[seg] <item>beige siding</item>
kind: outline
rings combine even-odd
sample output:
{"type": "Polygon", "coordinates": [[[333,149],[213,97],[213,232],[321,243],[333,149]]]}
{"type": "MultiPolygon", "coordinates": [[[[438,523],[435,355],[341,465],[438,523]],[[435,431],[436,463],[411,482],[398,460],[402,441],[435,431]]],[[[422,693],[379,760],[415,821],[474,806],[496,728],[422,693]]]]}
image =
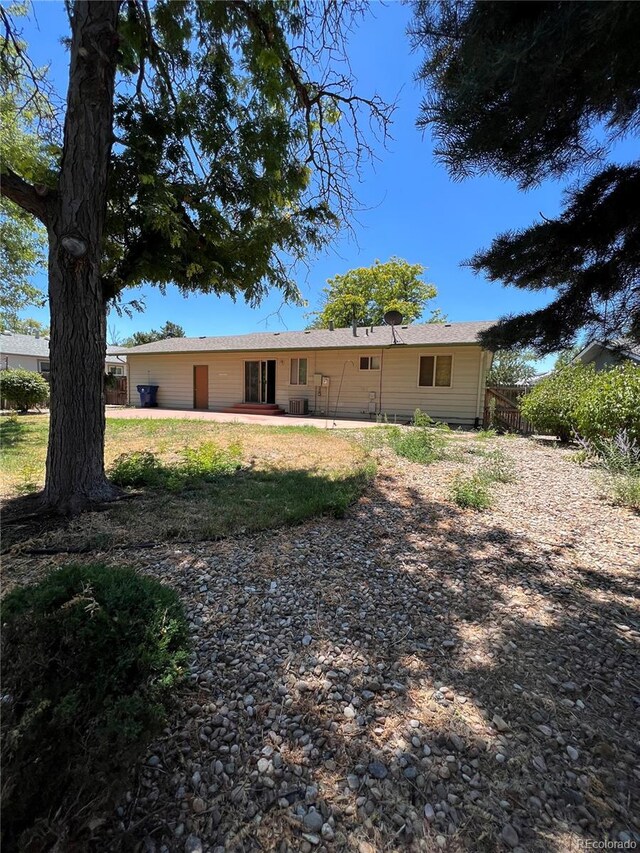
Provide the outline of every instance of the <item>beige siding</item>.
{"type": "Polygon", "coordinates": [[[332,416],[367,418],[381,413],[391,420],[405,420],[418,407],[435,418],[455,423],[473,424],[478,412],[478,394],[482,350],[476,346],[453,346],[449,347],[405,347],[360,350],[322,350],[310,351],[231,353],[210,352],[181,354],[129,355],[130,402],[135,405],[138,401],[136,386],[140,384],[158,384],[158,404],[163,407],[193,409],[193,369],[195,365],[207,365],[209,369],[209,408],[215,412],[244,400],[244,361],[250,360],[276,359],[276,402],[287,412],[290,398],[303,397],[308,399],[310,412],[332,416]],[[453,355],[452,388],[418,388],[418,359],[422,355],[453,355]],[[307,386],[290,385],[290,358],[308,358],[307,386]],[[359,370],[360,355],[381,356],[381,370],[359,370]],[[330,386],[314,387],[315,373],[330,377],[330,386]]]}
{"type": "Polygon", "coordinates": [[[42,357],[21,355],[3,354],[1,359],[2,367],[15,368],[20,368],[31,371],[37,372],[41,361],[48,361],[48,358],[42,357]]]}

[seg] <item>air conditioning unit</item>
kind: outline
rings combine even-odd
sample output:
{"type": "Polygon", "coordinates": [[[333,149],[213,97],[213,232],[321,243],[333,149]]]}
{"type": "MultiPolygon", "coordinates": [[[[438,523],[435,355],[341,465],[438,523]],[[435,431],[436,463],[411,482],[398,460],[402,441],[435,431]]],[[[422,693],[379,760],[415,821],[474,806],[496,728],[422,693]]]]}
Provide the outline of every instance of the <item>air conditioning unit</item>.
{"type": "Polygon", "coordinates": [[[308,415],[308,399],[304,398],[294,398],[289,400],[289,414],[296,415],[308,415]]]}

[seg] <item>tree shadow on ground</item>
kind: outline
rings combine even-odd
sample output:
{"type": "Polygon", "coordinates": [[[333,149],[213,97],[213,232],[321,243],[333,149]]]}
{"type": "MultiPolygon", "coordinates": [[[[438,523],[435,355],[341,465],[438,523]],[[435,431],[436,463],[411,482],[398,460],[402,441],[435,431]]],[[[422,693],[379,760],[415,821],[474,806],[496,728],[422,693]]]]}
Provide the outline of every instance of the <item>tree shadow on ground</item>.
{"type": "Polygon", "coordinates": [[[19,419],[17,415],[0,418],[0,447],[7,448],[13,447],[25,440],[27,432],[27,424],[19,419]]]}
{"type": "Polygon", "coordinates": [[[202,541],[214,541],[241,533],[245,534],[269,528],[299,524],[311,517],[324,515],[341,517],[366,488],[372,473],[371,466],[360,464],[354,470],[329,474],[318,470],[284,469],[264,470],[245,468],[204,481],[197,481],[177,490],[147,488],[133,491],[123,500],[97,506],[75,518],[64,518],[51,513],[38,511],[38,494],[7,500],[3,508],[4,522],[3,552],[15,550],[32,554],[85,553],[112,548],[127,550],[151,547],[162,542],[188,543],[202,541]]]}
{"type": "Polygon", "coordinates": [[[298,532],[249,538],[187,560],[179,566],[149,566],[195,599],[198,674],[181,712],[189,743],[170,738],[154,747],[162,765],[138,770],[138,793],[96,845],[120,850],[145,842],[182,850],[177,831],[201,836],[207,849],[297,851],[306,848],[372,851],[409,849],[566,851],[587,839],[599,842],[638,832],[638,785],[637,590],[631,581],[612,579],[605,568],[576,564],[572,542],[546,546],[510,532],[488,514],[481,528],[466,529],[466,515],[447,503],[426,502],[420,493],[408,488],[400,500],[387,494],[382,476],[344,522],[311,522],[298,532]],[[334,840],[305,840],[301,822],[311,802],[333,824],[334,840]],[[145,800],[145,795],[163,787],[170,776],[172,799],[145,800]],[[204,814],[193,813],[195,796],[208,804],[204,814]],[[266,755],[268,770],[257,766],[266,755]]]}
{"type": "Polygon", "coordinates": [[[335,837],[328,850],[434,849],[439,835],[446,850],[508,850],[504,826],[514,827],[523,850],[576,850],[578,841],[638,831],[637,801],[638,724],[637,719],[637,587],[631,578],[611,578],[610,568],[581,564],[575,557],[575,541],[541,543],[513,534],[487,513],[481,526],[467,524],[471,516],[444,502],[427,501],[415,488],[390,496],[382,475],[344,521],[315,521],[296,529],[203,546],[181,564],[150,554],[146,569],[162,576],[197,602],[195,618],[199,678],[184,694],[180,715],[189,737],[186,744],[172,737],[153,746],[161,766],[139,768],[136,793],[122,805],[120,818],[91,843],[97,849],[126,849],[144,843],[185,849],[175,830],[197,833],[210,848],[300,850],[306,842],[297,821],[312,800],[324,817],[332,816],[335,837]],[[368,769],[374,759],[384,765],[387,777],[377,780],[368,769]],[[171,779],[172,802],[152,795],[171,779]],[[262,773],[257,764],[267,746],[272,769],[262,773]],[[192,810],[197,795],[208,805],[201,815],[192,810]],[[185,710],[196,703],[200,710],[190,717],[185,710]],[[250,707],[243,702],[248,689],[254,700],[250,707]],[[434,814],[424,821],[425,804],[434,814]]]}

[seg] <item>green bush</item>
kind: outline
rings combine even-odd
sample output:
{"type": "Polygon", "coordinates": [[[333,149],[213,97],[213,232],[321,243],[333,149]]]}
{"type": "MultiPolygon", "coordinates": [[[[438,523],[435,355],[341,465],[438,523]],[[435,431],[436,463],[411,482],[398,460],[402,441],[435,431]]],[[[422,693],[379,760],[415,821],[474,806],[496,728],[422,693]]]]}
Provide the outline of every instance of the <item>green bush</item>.
{"type": "Polygon", "coordinates": [[[240,467],[242,454],[240,446],[234,443],[227,448],[220,448],[212,442],[207,442],[196,448],[184,448],[180,453],[180,461],[173,463],[163,463],[154,453],[147,451],[135,451],[122,454],[116,458],[110,471],[110,476],[114,484],[125,487],[144,487],[177,491],[197,486],[202,483],[211,481],[222,475],[232,473],[240,467]]]}
{"type": "Polygon", "coordinates": [[[481,510],[489,508],[492,503],[492,497],[490,492],[488,479],[480,473],[477,473],[467,477],[458,477],[454,482],[452,488],[452,498],[455,503],[462,508],[471,508],[477,510],[481,510]]]}
{"type": "Polygon", "coordinates": [[[575,422],[578,433],[585,438],[593,440],[611,438],[624,431],[633,440],[640,441],[640,365],[626,363],[592,375],[590,382],[582,391],[575,407],[575,422]]]}
{"type": "Polygon", "coordinates": [[[2,726],[3,799],[2,832],[7,849],[31,849],[30,840],[38,836],[37,849],[49,849],[44,842],[54,816],[72,819],[90,801],[108,796],[119,784],[152,735],[162,730],[173,689],[183,676],[188,656],[188,631],[182,607],[174,591],[130,569],[91,565],[71,565],[50,574],[41,584],[14,590],[4,600],[2,610],[2,667],[4,703],[2,726]]]}
{"type": "Polygon", "coordinates": [[[579,364],[567,366],[551,374],[537,384],[531,392],[522,398],[519,405],[521,413],[538,430],[558,436],[563,441],[569,441],[577,427],[576,408],[583,394],[594,381],[596,375],[592,364],[588,366],[579,364]]]}
{"type": "Polygon", "coordinates": [[[149,451],[133,451],[122,454],[116,458],[110,471],[110,476],[114,484],[125,487],[160,487],[164,476],[162,465],[156,454],[149,451]]]}
{"type": "Polygon", "coordinates": [[[32,408],[46,403],[49,397],[49,385],[42,375],[36,372],[18,368],[0,371],[0,398],[7,401],[10,406],[24,412],[32,408]]]}

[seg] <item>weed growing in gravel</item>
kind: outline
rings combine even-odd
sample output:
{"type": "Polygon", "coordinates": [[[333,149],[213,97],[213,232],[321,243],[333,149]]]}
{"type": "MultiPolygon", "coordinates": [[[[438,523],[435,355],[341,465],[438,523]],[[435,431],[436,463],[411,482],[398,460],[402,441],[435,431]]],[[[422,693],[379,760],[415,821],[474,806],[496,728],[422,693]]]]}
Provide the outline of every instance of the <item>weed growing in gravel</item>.
{"type": "Polygon", "coordinates": [[[460,507],[481,510],[489,508],[492,503],[491,484],[496,483],[512,483],[516,478],[512,468],[512,462],[499,448],[485,454],[485,460],[481,468],[471,476],[457,478],[452,487],[452,499],[460,507]]]}
{"type": "Polygon", "coordinates": [[[476,438],[483,440],[488,440],[497,437],[497,431],[493,428],[489,428],[487,429],[483,429],[479,430],[476,434],[476,438]]]}
{"type": "Polygon", "coordinates": [[[489,508],[492,503],[492,498],[489,486],[489,482],[480,472],[467,477],[458,477],[454,482],[452,488],[452,498],[457,505],[463,508],[471,508],[477,510],[483,510],[489,508]]]}
{"type": "Polygon", "coordinates": [[[444,458],[445,454],[446,441],[440,432],[433,428],[417,427],[408,428],[390,427],[388,434],[388,440],[390,447],[399,455],[415,463],[430,464],[444,458]]]}
{"type": "Polygon", "coordinates": [[[605,487],[615,503],[635,509],[640,509],[640,443],[625,429],[610,438],[579,439],[582,448],[573,455],[574,461],[581,462],[592,460],[598,464],[604,473],[605,487]]]}
{"type": "Polygon", "coordinates": [[[482,471],[484,477],[488,482],[510,483],[514,482],[516,478],[512,468],[512,462],[499,448],[486,454],[485,462],[482,471]]]}
{"type": "Polygon", "coordinates": [[[387,431],[388,443],[397,454],[414,462],[429,464],[444,459],[446,454],[446,440],[444,434],[450,430],[446,424],[437,423],[419,409],[415,409],[412,427],[407,428],[397,427],[390,427],[387,431]]]}
{"type": "Polygon", "coordinates": [[[617,504],[629,507],[633,509],[640,510],[640,475],[619,474],[610,477],[609,488],[612,499],[617,504]]]}

